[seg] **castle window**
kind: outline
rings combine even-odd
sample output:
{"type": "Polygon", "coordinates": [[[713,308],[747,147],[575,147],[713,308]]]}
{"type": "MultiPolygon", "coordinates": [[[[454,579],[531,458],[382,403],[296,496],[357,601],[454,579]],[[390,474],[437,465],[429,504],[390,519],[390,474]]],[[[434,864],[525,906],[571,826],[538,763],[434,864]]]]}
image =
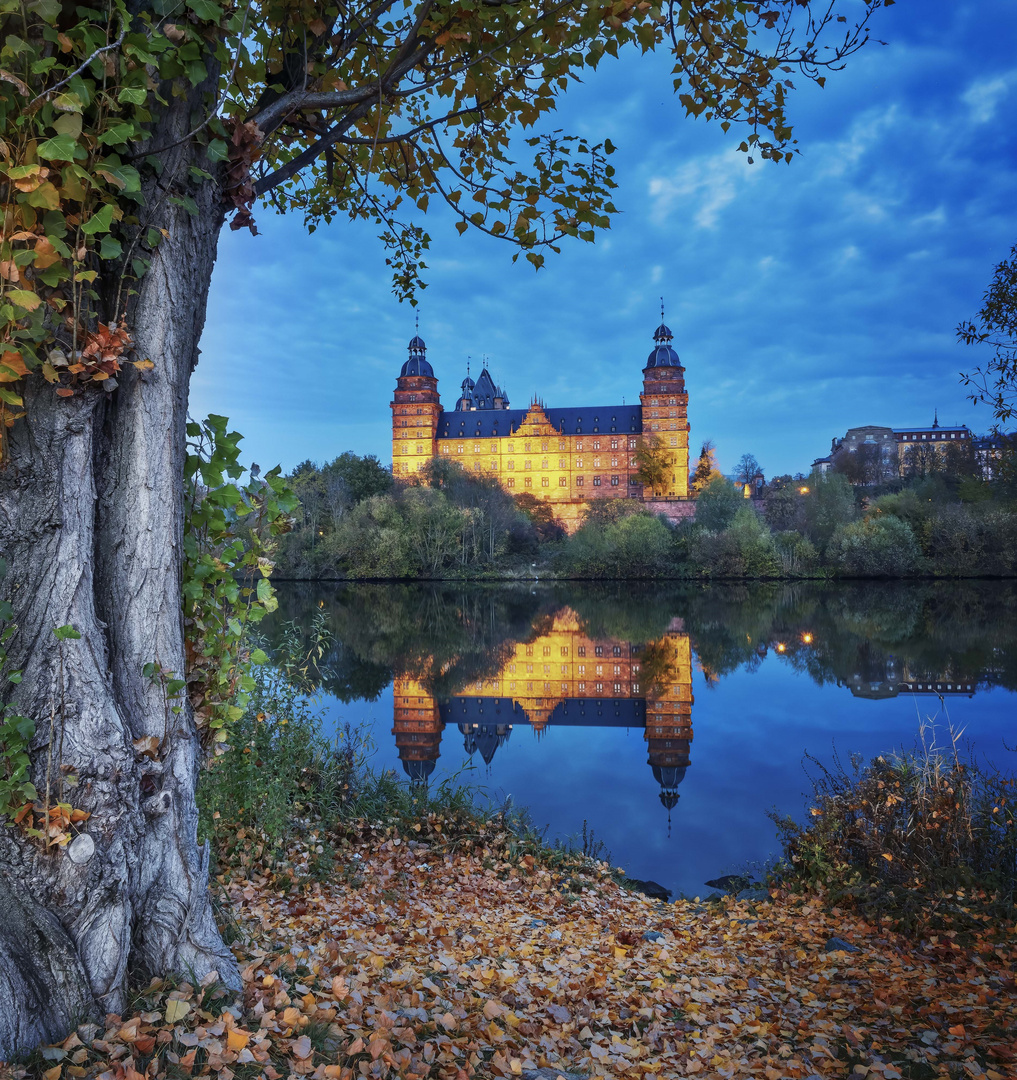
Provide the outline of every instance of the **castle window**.
{"type": "Polygon", "coordinates": [[[569,650],[567,646],[562,646],[560,650],[560,655],[567,658],[569,650]]]}
{"type": "Polygon", "coordinates": [[[619,657],[621,656],[622,650],[620,645],[615,645],[612,651],[614,656],[619,657]]]}
{"type": "Polygon", "coordinates": [[[414,394],[410,394],[410,401],[416,401],[418,395],[414,394]]]}
{"type": "Polygon", "coordinates": [[[563,476],[559,478],[559,487],[568,487],[568,482],[567,477],[563,476]]]}
{"type": "Polygon", "coordinates": [[[631,437],[630,436],[628,445],[629,449],[636,449],[636,439],[631,437]]]}
{"type": "Polygon", "coordinates": [[[526,669],[527,673],[532,673],[534,669],[534,667],[532,663],[530,663],[526,665],[526,669]]]}
{"type": "Polygon", "coordinates": [[[598,644],[595,648],[595,656],[603,656],[603,646],[598,644]]]}
{"type": "Polygon", "coordinates": [[[577,649],[577,655],[582,657],[586,657],[586,646],[580,645],[577,649]]]}
{"type": "Polygon", "coordinates": [[[610,442],[611,447],[612,451],[618,449],[618,438],[612,438],[610,442]]]}
{"type": "Polygon", "coordinates": [[[528,459],[524,461],[524,469],[526,470],[530,470],[531,468],[531,461],[528,459]]]}
{"type": "Polygon", "coordinates": [[[507,487],[511,488],[515,488],[515,479],[510,477],[507,481],[507,487]]]}
{"type": "Polygon", "coordinates": [[[548,458],[544,457],[541,461],[541,469],[547,470],[549,466],[548,458]]]}
{"type": "Polygon", "coordinates": [[[599,439],[595,439],[593,442],[593,449],[599,451],[601,444],[599,439]]]}
{"type": "Polygon", "coordinates": [[[601,682],[597,682],[596,685],[596,689],[599,693],[603,691],[603,683],[601,682]]]}
{"type": "Polygon", "coordinates": [[[578,685],[578,690],[581,691],[585,691],[586,687],[586,686],[585,682],[580,682],[578,685]]]}
{"type": "Polygon", "coordinates": [[[507,469],[510,470],[514,470],[514,461],[509,461],[507,464],[507,469]]]}
{"type": "Polygon", "coordinates": [[[673,435],[670,439],[670,446],[672,447],[676,447],[677,445],[677,437],[673,435]]]}
{"type": "Polygon", "coordinates": [[[567,469],[567,458],[563,457],[559,457],[559,469],[567,469]]]}
{"type": "Polygon", "coordinates": [[[581,675],[585,675],[586,671],[586,664],[578,664],[578,673],[581,675]]]}
{"type": "Polygon", "coordinates": [[[464,451],[464,447],[463,444],[457,444],[456,452],[461,455],[464,451]]]}
{"type": "Polygon", "coordinates": [[[509,442],[507,449],[510,454],[515,452],[515,443],[509,442]]]}
{"type": "Polygon", "coordinates": [[[582,468],[583,466],[583,460],[580,456],[576,461],[576,467],[578,468],[582,468]]]}
{"type": "Polygon", "coordinates": [[[583,444],[582,439],[578,439],[576,443],[576,450],[581,453],[583,449],[583,444]]]}
{"type": "Polygon", "coordinates": [[[632,692],[637,695],[640,691],[639,683],[635,682],[637,683],[632,683],[632,692]]]}
{"type": "Polygon", "coordinates": [[[496,458],[492,458],[490,465],[490,469],[492,472],[497,471],[498,466],[498,462],[496,458]]]}
{"type": "Polygon", "coordinates": [[[676,399],[674,398],[670,398],[669,401],[669,405],[675,405],[676,403],[676,399]]]}
{"type": "Polygon", "coordinates": [[[482,452],[482,447],[480,443],[473,443],[473,453],[478,454],[482,452]]]}
{"type": "Polygon", "coordinates": [[[542,477],[542,487],[545,488],[549,487],[549,478],[545,476],[546,477],[542,477]]]}
{"type": "Polygon", "coordinates": [[[594,486],[601,486],[601,478],[598,474],[598,476],[594,476],[593,481],[594,486]]]}
{"type": "Polygon", "coordinates": [[[531,448],[531,443],[527,440],[524,445],[524,451],[528,453],[530,452],[531,448]]]}
{"type": "Polygon", "coordinates": [[[676,416],[676,412],[673,408],[671,411],[670,409],[669,415],[672,419],[676,416]]]}
{"type": "Polygon", "coordinates": [[[619,478],[616,474],[611,477],[611,486],[618,486],[619,482],[619,478]]]}
{"type": "Polygon", "coordinates": [[[599,456],[598,456],[594,458],[594,463],[593,461],[594,467],[595,467],[599,468],[601,464],[601,460],[599,456]]]}
{"type": "Polygon", "coordinates": [[[416,454],[420,455],[421,454],[423,453],[423,448],[421,444],[417,444],[416,447],[416,454]]]}
{"type": "Polygon", "coordinates": [[[547,440],[543,440],[541,444],[541,452],[547,452],[548,448],[548,444],[547,440]]]}
{"type": "Polygon", "coordinates": [[[618,466],[618,457],[614,454],[611,459],[611,466],[617,468],[618,466]]]}
{"type": "Polygon", "coordinates": [[[603,675],[603,665],[599,664],[596,667],[596,674],[599,676],[603,675]]]}
{"type": "Polygon", "coordinates": [[[532,478],[527,476],[524,480],[524,485],[527,489],[532,487],[532,478]]]}
{"type": "Polygon", "coordinates": [[[561,439],[558,444],[558,449],[561,451],[567,450],[567,440],[561,439]]]}
{"type": "Polygon", "coordinates": [[[577,487],[584,487],[584,478],[580,476],[576,478],[576,483],[577,487]]]}
{"type": "Polygon", "coordinates": [[[621,682],[614,682],[614,693],[621,693],[621,682]]]}
{"type": "Polygon", "coordinates": [[[422,415],[423,413],[423,409],[418,407],[417,410],[417,415],[422,415]]]}
{"type": "Polygon", "coordinates": [[[629,480],[629,484],[632,485],[637,485],[638,481],[636,477],[634,476],[630,476],[629,480]]]}
{"type": "MultiPolygon", "coordinates": [[[[550,664],[544,664],[543,666],[544,674],[550,674],[551,668],[550,664]]],[[[545,688],[547,688],[546,685],[545,683],[545,688]]]]}

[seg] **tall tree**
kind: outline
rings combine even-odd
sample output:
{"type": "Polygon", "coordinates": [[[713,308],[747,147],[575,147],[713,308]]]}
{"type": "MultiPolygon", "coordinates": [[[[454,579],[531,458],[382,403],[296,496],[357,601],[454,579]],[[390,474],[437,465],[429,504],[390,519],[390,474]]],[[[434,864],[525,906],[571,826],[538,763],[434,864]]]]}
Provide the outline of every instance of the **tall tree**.
{"type": "MultiPolygon", "coordinates": [[[[589,241],[613,216],[611,147],[541,127],[567,86],[625,47],[673,49],[675,87],[687,114],[748,127],[739,147],[752,158],[790,160],[795,146],[785,107],[793,73],[820,82],[868,39],[867,21],[887,0],[810,4],[801,0],[584,4],[546,0],[250,1],[226,9],[215,0],[185,0],[178,8],[137,0],[61,4],[54,0],[0,0],[0,198],[4,207],[0,256],[0,551],[11,567],[1,587],[18,630],[7,643],[6,673],[22,670],[21,683],[4,682],[0,696],[32,725],[30,773],[41,782],[47,763],[78,778],[73,807],[88,818],[75,842],[49,848],[20,829],[0,829],[0,1056],[62,1033],[74,1017],[122,1009],[129,976],[187,970],[199,980],[212,971],[238,987],[237,969],[216,928],[207,892],[207,852],[197,846],[194,784],[203,749],[186,694],[168,714],[162,686],[145,675],[153,663],[180,676],[187,666],[181,610],[182,489],[188,380],[195,365],[219,231],[224,223],[255,231],[255,202],[302,213],[311,229],[340,215],[377,222],[400,298],[413,298],[430,238],[417,219],[436,198],[449,206],[460,232],[473,227],[515,245],[536,267],[567,236],[589,241]],[[81,638],[56,638],[51,630],[70,625],[81,638]]],[[[5,722],[5,754],[18,741],[5,722]]]]}
{"type": "Polygon", "coordinates": [[[751,483],[756,476],[762,474],[762,469],[754,455],[747,453],[742,455],[737,466],[735,477],[738,483],[745,484],[751,483]]]}

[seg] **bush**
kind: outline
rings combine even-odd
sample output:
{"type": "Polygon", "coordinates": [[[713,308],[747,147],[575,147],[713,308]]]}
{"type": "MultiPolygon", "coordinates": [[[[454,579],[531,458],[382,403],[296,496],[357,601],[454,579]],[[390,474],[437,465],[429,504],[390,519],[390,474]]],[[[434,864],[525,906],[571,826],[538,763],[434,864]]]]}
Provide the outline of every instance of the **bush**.
{"type": "Polygon", "coordinates": [[[854,491],[845,477],[839,473],[831,471],[824,474],[814,471],[804,486],[809,490],[804,496],[805,531],[811,540],[823,552],[837,529],[853,520],[855,516],[855,504],[854,491]]]}
{"type": "Polygon", "coordinates": [[[902,930],[963,929],[986,932],[998,918],[1004,931],[1012,926],[1017,895],[1017,820],[1014,808],[1014,779],[959,755],[955,740],[944,750],[930,746],[930,733],[924,729],[913,752],[877,757],[865,766],[855,757],[850,773],[837,763],[829,769],[812,757],[814,801],[806,826],[772,813],[783,848],[783,860],[774,877],[792,887],[825,890],[832,904],[856,903],[873,922],[885,919],[902,930]]]}
{"type": "Polygon", "coordinates": [[[616,577],[629,578],[670,576],[675,568],[671,530],[661,519],[645,513],[632,513],[604,523],[595,517],[585,522],[574,535],[563,543],[555,559],[555,569],[568,576],[583,577],[616,577]]]}
{"type": "Polygon", "coordinates": [[[779,562],[781,576],[794,578],[816,576],[819,572],[819,555],[812,543],[801,533],[794,531],[783,531],[775,534],[773,539],[776,556],[779,562]]]}
{"type": "Polygon", "coordinates": [[[845,575],[863,577],[906,577],[919,571],[922,565],[921,550],[909,525],[901,519],[889,516],[867,518],[839,528],[830,541],[827,552],[828,563],[845,575]]]}

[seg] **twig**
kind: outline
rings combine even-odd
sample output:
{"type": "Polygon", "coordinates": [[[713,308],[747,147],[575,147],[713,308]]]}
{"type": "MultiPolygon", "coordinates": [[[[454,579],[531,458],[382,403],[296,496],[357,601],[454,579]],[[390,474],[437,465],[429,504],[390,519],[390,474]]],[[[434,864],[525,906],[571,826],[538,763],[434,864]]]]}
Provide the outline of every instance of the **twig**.
{"type": "Polygon", "coordinates": [[[119,47],[123,42],[128,28],[125,22],[119,38],[114,42],[98,49],[80,65],[77,69],[64,79],[41,93],[28,104],[26,111],[31,110],[40,100],[64,86],[85,69],[90,64],[103,53],[119,47]]]}

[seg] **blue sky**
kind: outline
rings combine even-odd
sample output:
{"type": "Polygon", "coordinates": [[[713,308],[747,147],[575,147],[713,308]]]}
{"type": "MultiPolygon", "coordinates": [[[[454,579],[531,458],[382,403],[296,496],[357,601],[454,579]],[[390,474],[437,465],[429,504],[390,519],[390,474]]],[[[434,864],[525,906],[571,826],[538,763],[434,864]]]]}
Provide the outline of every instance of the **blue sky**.
{"type": "MultiPolygon", "coordinates": [[[[870,45],[821,89],[805,85],[792,97],[791,116],[803,152],[790,166],[748,162],[734,149],[742,134],[686,118],[670,90],[667,56],[624,55],[569,93],[553,126],[616,143],[619,216],[595,244],[570,244],[539,273],[510,259],[511,247],[481,235],[458,237],[448,220],[430,216],[429,286],[420,298],[420,326],[446,407],[451,409],[470,354],[477,373],[482,355],[517,407],[538,393],[550,407],[635,402],[662,295],[686,373],[693,444],[712,438],[725,471],[745,452],[755,453],[768,475],[804,470],[850,425],[927,423],[937,407],[941,421],[988,428],[988,411],[969,403],[957,375],[975,362],[975,351],[956,343],[954,326],[977,311],[995,265],[1017,241],[1017,7],[1012,0],[903,0],[878,15],[874,31],[887,45],[870,45]]],[[[308,236],[298,216],[281,218],[264,208],[257,219],[262,235],[223,234],[191,400],[192,414],[225,413],[243,434],[246,460],[290,468],[304,458],[326,461],[347,448],[391,462],[389,400],[413,330],[414,310],[393,297],[382,248],[366,225],[338,220],[308,236]]]]}

